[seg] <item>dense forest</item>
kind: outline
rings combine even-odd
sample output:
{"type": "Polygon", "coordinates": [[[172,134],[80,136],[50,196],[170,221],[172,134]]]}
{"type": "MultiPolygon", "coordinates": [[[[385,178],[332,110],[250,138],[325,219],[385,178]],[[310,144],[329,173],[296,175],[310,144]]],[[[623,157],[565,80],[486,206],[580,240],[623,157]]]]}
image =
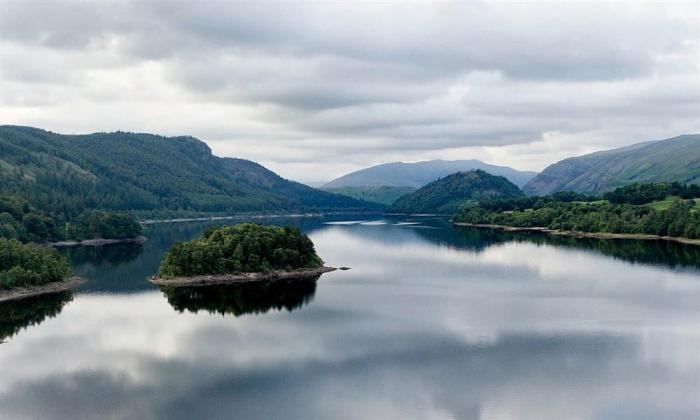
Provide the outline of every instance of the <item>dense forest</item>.
{"type": "Polygon", "coordinates": [[[646,184],[636,183],[625,186],[604,194],[602,197],[612,203],[619,204],[623,203],[632,204],[645,204],[664,199],[669,196],[676,196],[685,199],[700,197],[700,185],[695,184],[685,185],[676,182],[672,183],[658,183],[646,184]]]}
{"type": "Polygon", "coordinates": [[[53,282],[61,281],[70,275],[69,262],[54,249],[36,245],[23,244],[16,240],[11,240],[0,238],[0,289],[10,289],[19,287],[38,286],[53,282]]]}
{"type": "Polygon", "coordinates": [[[524,195],[519,188],[504,177],[491,175],[481,170],[473,170],[464,172],[458,172],[432,182],[412,193],[399,198],[389,209],[390,212],[399,213],[410,213],[453,214],[462,206],[469,204],[476,204],[479,200],[520,197],[524,195]]]}
{"type": "Polygon", "coordinates": [[[29,204],[29,202],[16,196],[0,195],[0,238],[16,239],[22,242],[46,242],[57,241],[65,238],[64,233],[60,227],[60,222],[54,217],[44,212],[39,211],[29,204]]]}
{"type": "Polygon", "coordinates": [[[68,222],[64,221],[62,217],[53,215],[36,209],[28,201],[16,196],[0,195],[0,238],[15,239],[23,243],[32,242],[40,243],[67,240],[79,240],[96,238],[113,239],[118,239],[135,237],[141,235],[141,227],[134,217],[126,214],[120,213],[96,211],[86,211],[68,222]]]}
{"type": "Polygon", "coordinates": [[[187,242],[175,244],[166,254],[160,268],[160,275],[164,277],[187,276],[210,274],[222,274],[244,272],[265,272],[271,270],[289,270],[322,266],[322,261],[316,253],[311,240],[294,227],[278,227],[246,223],[233,226],[213,227],[207,230],[200,238],[187,242]]]}
{"type": "Polygon", "coordinates": [[[477,206],[463,209],[454,218],[455,222],[474,224],[489,224],[520,227],[544,227],[555,230],[636,234],[648,234],[696,239],[700,239],[700,214],[694,200],[685,200],[680,198],[671,201],[668,207],[659,209],[644,205],[628,204],[633,203],[645,204],[659,198],[665,198],[668,192],[695,195],[695,188],[668,184],[651,184],[631,186],[620,188],[606,195],[608,200],[591,201],[590,197],[582,196],[582,200],[560,200],[554,196],[485,202],[477,206]]]}
{"type": "Polygon", "coordinates": [[[62,135],[30,127],[0,126],[0,181],[4,193],[20,196],[37,208],[65,220],[72,220],[87,210],[97,210],[126,212],[143,218],[161,218],[234,213],[275,213],[317,211],[379,210],[384,206],[314,189],[282,178],[256,163],[247,160],[215,157],[205,143],[191,137],[168,137],[120,132],[83,135],[62,135]]]}
{"type": "Polygon", "coordinates": [[[141,226],[135,218],[127,214],[90,210],[85,212],[67,224],[65,228],[67,238],[81,240],[94,238],[115,239],[133,238],[141,235],[142,231],[141,226]]]}

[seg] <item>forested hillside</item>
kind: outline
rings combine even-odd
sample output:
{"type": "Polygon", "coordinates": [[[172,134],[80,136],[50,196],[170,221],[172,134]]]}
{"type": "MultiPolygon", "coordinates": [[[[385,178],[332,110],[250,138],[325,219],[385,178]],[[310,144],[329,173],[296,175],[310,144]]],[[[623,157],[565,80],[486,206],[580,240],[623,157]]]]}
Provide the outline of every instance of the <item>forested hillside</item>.
{"type": "Polygon", "coordinates": [[[119,132],[84,135],[61,135],[35,128],[12,126],[0,126],[0,178],[3,193],[11,193],[26,199],[35,207],[66,219],[71,219],[90,209],[126,211],[140,216],[159,217],[250,212],[270,213],[275,212],[354,210],[376,209],[382,206],[313,189],[304,185],[286,180],[257,164],[246,160],[215,157],[205,143],[191,137],[165,137],[154,135],[119,132]]]}
{"type": "Polygon", "coordinates": [[[411,194],[401,197],[388,210],[392,212],[403,213],[453,214],[462,206],[469,203],[475,203],[481,200],[499,198],[510,198],[524,196],[519,188],[504,177],[491,175],[481,170],[473,170],[475,171],[459,172],[433,182],[411,194]]]}
{"type": "Polygon", "coordinates": [[[548,167],[524,186],[522,191],[531,195],[544,195],[560,191],[573,191],[582,193],[599,194],[632,183],[656,183],[661,182],[700,183],[700,134],[684,135],[665,140],[642,143],[618,149],[603,151],[563,160],[548,167]]]}

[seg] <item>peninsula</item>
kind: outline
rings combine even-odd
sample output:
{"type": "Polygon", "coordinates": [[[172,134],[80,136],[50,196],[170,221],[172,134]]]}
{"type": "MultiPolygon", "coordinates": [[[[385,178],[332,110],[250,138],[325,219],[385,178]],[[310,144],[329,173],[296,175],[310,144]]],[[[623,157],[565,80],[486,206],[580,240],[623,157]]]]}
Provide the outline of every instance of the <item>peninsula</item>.
{"type": "Polygon", "coordinates": [[[700,186],[674,183],[659,183],[655,184],[633,184],[619,188],[600,197],[592,197],[570,192],[561,192],[542,197],[529,197],[484,201],[475,206],[462,208],[453,218],[454,225],[501,229],[509,231],[537,231],[555,235],[609,239],[667,240],[693,245],[700,245],[700,186]]]}
{"type": "Polygon", "coordinates": [[[39,245],[23,244],[16,240],[11,240],[0,238],[0,302],[22,299],[29,297],[66,291],[83,283],[84,279],[72,276],[67,259],[53,249],[39,245]]]}

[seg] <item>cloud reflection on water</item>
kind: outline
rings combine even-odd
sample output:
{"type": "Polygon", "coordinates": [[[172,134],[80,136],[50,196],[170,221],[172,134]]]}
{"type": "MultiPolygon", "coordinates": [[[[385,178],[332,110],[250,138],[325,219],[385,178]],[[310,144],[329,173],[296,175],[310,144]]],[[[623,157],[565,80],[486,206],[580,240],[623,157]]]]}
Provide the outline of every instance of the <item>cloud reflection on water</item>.
{"type": "Polygon", "coordinates": [[[528,241],[509,241],[497,236],[455,238],[449,231],[430,236],[393,225],[355,225],[315,227],[310,232],[320,254],[331,265],[349,265],[353,270],[323,275],[315,288],[313,302],[290,311],[274,304],[265,314],[236,317],[232,314],[177,312],[158,289],[134,294],[78,294],[59,316],[23,331],[0,347],[0,418],[314,418],[678,418],[697,418],[700,413],[700,360],[696,357],[700,350],[700,273],[691,269],[632,263],[592,250],[528,241]]]}

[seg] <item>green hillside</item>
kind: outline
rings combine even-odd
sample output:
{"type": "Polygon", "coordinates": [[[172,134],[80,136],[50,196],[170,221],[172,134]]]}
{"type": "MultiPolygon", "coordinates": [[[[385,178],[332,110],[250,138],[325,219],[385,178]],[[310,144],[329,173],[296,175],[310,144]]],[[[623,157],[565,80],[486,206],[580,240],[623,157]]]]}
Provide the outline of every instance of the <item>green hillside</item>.
{"type": "Polygon", "coordinates": [[[599,152],[563,160],[548,167],[524,186],[523,191],[530,195],[544,195],[555,192],[568,190],[584,193],[597,194],[612,190],[618,187],[637,182],[641,183],[664,182],[700,183],[700,135],[684,135],[666,140],[642,143],[623,148],[599,152]]]}
{"type": "Polygon", "coordinates": [[[450,161],[444,160],[434,160],[408,163],[402,162],[393,162],[377,165],[350,173],[335,179],[325,184],[322,188],[361,187],[379,187],[384,186],[421,188],[429,183],[454,173],[473,170],[482,170],[492,174],[506,177],[509,181],[520,187],[536,175],[536,172],[524,171],[519,171],[509,167],[493,165],[475,159],[450,161]]]}
{"type": "Polygon", "coordinates": [[[349,187],[327,188],[321,188],[324,190],[332,193],[339,194],[362,200],[378,203],[386,205],[390,205],[395,202],[398,198],[416,191],[417,188],[411,187],[401,187],[385,186],[371,187],[355,187],[347,186],[349,187]]]}
{"type": "Polygon", "coordinates": [[[258,164],[246,160],[215,157],[205,143],[192,137],[164,137],[155,135],[119,132],[82,135],[62,135],[30,127],[0,126],[0,181],[3,187],[2,192],[20,196],[36,207],[68,219],[75,217],[87,209],[126,211],[143,217],[170,217],[206,214],[259,213],[317,211],[337,211],[379,209],[379,205],[325,192],[282,178],[258,164]]]}
{"type": "Polygon", "coordinates": [[[453,214],[463,205],[485,199],[498,198],[510,198],[523,196],[522,190],[502,176],[491,175],[481,170],[474,170],[465,172],[459,172],[440,179],[431,183],[411,194],[400,198],[389,208],[390,212],[400,213],[429,214],[453,214]]]}

